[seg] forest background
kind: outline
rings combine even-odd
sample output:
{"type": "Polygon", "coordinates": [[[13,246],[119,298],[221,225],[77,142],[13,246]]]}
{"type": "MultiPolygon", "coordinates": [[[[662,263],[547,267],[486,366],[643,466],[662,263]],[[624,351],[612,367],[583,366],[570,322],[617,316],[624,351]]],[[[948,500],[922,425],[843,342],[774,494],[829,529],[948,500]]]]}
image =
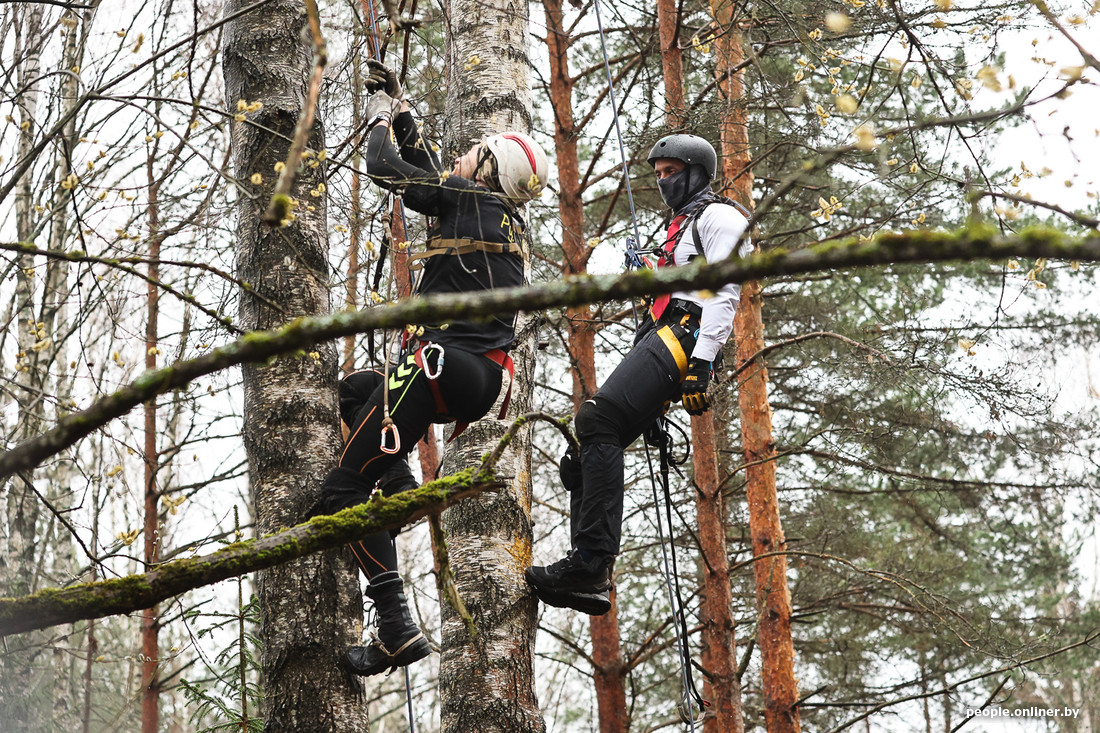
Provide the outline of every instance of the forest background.
{"type": "MultiPolygon", "coordinates": [[[[1096,270],[1097,4],[875,0],[806,3],[448,2],[305,2],[101,2],[1,3],[0,250],[4,310],[0,352],[4,436],[0,600],[0,729],[26,731],[407,730],[490,731],[687,730],[675,706],[686,699],[664,558],[675,547],[690,670],[714,712],[696,730],[935,731],[1008,729],[973,710],[1074,709],[1078,717],[1030,716],[1018,730],[1088,731],[1100,725],[1096,534],[1096,270]],[[525,564],[556,559],[567,548],[567,498],[556,477],[565,437],[547,421],[524,423],[497,464],[493,488],[398,536],[416,614],[441,653],[401,674],[359,682],[340,672],[337,655],[360,638],[362,601],[352,563],[336,548],[251,573],[257,550],[218,582],[194,580],[143,608],[113,585],[114,613],[93,609],[50,622],[49,590],[150,572],[300,523],[339,447],[334,384],[340,372],[382,363],[395,328],[433,315],[499,307],[490,302],[408,303],[404,241],[419,245],[425,226],[361,176],[365,58],[381,55],[400,72],[426,133],[448,157],[489,131],[529,128],[553,159],[554,183],[528,211],[532,258],[512,412],[568,417],[632,344],[631,302],[651,281],[571,278],[621,271],[628,236],[647,244],[665,215],[644,156],[661,133],[684,130],[712,139],[721,151],[723,190],[754,210],[759,259],[695,279],[749,281],[710,419],[669,414],[693,439],[693,457],[671,475],[668,507],[652,482],[655,453],[638,444],[628,456],[626,546],[616,565],[616,607],[602,620],[536,606],[521,581],[525,564]],[[272,194],[287,187],[298,204],[264,224],[272,194]],[[301,316],[317,317],[267,338],[254,335],[301,316]],[[620,130],[631,187],[622,178],[620,130]]],[[[505,429],[488,420],[448,446],[441,431],[416,452],[424,479],[476,465],[505,429]]]]}

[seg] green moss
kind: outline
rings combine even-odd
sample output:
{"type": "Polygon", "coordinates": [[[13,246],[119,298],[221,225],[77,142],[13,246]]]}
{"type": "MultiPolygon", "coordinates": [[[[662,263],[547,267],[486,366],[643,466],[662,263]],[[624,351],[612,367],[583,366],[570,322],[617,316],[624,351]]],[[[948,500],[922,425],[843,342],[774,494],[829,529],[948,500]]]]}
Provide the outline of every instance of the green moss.
{"type": "Polygon", "coordinates": [[[292,206],[292,198],[287,194],[275,194],[270,201],[269,214],[270,219],[281,222],[287,218],[290,213],[292,206]]]}

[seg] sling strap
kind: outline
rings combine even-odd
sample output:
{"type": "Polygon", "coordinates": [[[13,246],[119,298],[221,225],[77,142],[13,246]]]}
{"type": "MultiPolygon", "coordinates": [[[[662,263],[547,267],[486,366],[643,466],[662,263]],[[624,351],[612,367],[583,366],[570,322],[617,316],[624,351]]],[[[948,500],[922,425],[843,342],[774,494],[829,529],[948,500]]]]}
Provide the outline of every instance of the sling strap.
{"type": "Polygon", "coordinates": [[[455,255],[463,255],[479,251],[496,254],[502,253],[515,255],[525,259],[528,256],[519,242],[490,242],[465,238],[434,238],[427,241],[427,251],[411,254],[408,258],[408,268],[413,271],[421,269],[424,265],[423,260],[442,254],[455,255]]]}

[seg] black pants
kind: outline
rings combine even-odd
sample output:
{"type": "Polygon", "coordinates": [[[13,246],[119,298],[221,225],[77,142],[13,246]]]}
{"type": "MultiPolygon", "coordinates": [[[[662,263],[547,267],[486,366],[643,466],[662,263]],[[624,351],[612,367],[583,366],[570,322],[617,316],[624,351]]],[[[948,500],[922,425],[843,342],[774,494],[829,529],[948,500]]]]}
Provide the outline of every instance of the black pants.
{"type": "Polygon", "coordinates": [[[601,555],[614,555],[619,552],[624,499],[623,451],[661,416],[666,402],[678,399],[688,360],[698,337],[698,310],[672,305],[655,326],[646,331],[593,397],[583,404],[576,415],[575,424],[581,447],[580,457],[567,455],[562,459],[561,478],[571,496],[571,530],[573,546],[601,555]]]}
{"type": "MultiPolygon", "coordinates": [[[[500,365],[480,354],[473,354],[448,345],[443,351],[433,347],[425,352],[426,367],[433,374],[443,365],[435,382],[446,408],[446,414],[441,412],[427,376],[411,354],[390,369],[388,382],[381,371],[370,370],[353,373],[340,383],[340,414],[351,430],[338,467],[330,473],[322,487],[321,506],[324,512],[331,513],[365,502],[384,473],[405,460],[433,423],[451,421],[472,422],[481,418],[489,411],[500,392],[503,371],[500,365]],[[401,445],[395,453],[383,451],[383,396],[389,391],[389,412],[401,445]]],[[[380,532],[353,546],[367,576],[396,569],[396,555],[389,532],[380,532]]],[[[395,447],[393,432],[385,436],[385,447],[395,447]]]]}

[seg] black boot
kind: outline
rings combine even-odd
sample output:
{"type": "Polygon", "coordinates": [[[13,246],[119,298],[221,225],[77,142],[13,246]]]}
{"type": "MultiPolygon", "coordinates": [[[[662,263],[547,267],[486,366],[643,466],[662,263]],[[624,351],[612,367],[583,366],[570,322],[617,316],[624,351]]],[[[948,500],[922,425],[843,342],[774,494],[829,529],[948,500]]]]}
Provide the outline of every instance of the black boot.
{"type": "Polygon", "coordinates": [[[374,577],[365,592],[373,601],[377,615],[377,631],[371,633],[371,641],[365,646],[350,647],[345,654],[345,660],[348,666],[356,675],[369,676],[403,667],[427,656],[431,650],[429,643],[411,617],[403,590],[403,582],[398,573],[391,571],[374,577]]]}
{"type": "Polygon", "coordinates": [[[551,606],[573,609],[591,615],[604,615],[611,609],[609,594],[612,586],[611,580],[613,556],[597,556],[587,561],[583,559],[579,550],[574,549],[563,559],[548,566],[532,566],[525,571],[525,578],[540,600],[551,606]]]}

